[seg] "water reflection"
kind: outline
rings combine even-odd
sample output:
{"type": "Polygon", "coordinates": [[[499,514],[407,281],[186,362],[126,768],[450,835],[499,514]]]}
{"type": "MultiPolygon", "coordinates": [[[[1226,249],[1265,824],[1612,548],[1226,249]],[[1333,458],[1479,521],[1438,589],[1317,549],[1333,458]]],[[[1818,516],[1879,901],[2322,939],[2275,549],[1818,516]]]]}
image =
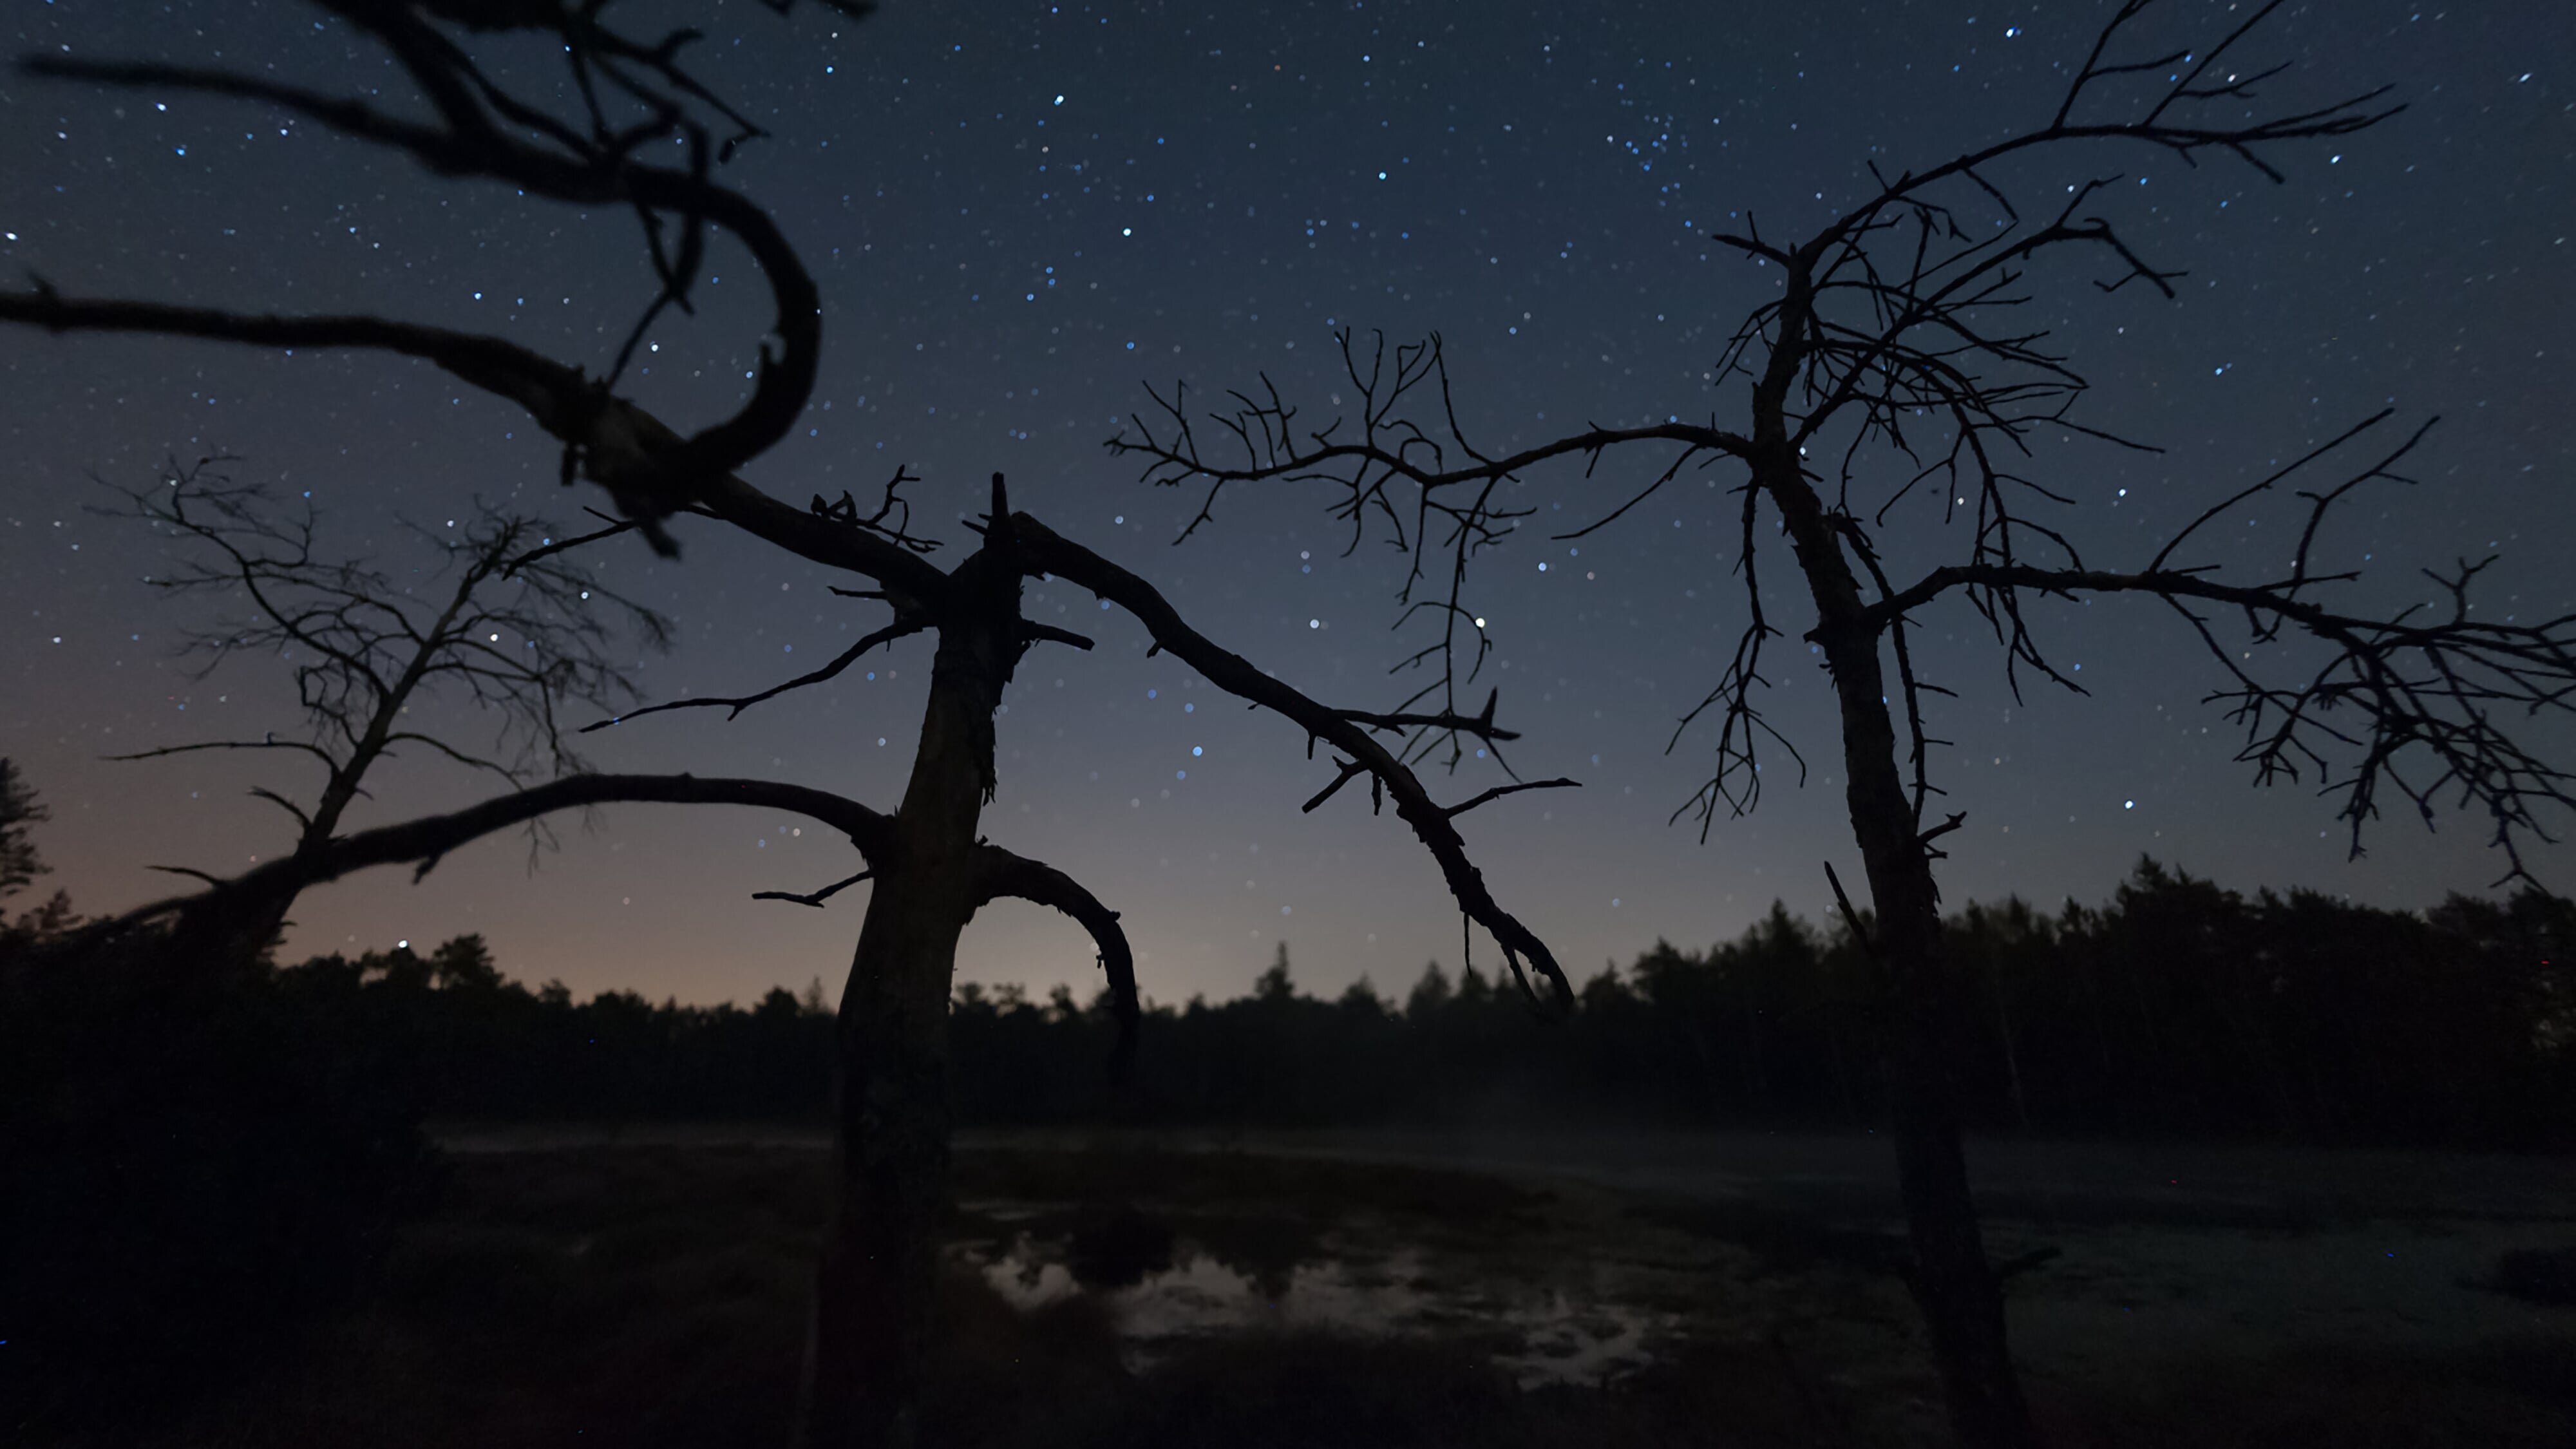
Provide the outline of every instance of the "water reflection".
{"type": "Polygon", "coordinates": [[[1566,1282],[1580,1267],[1517,1274],[1491,1260],[1412,1243],[1365,1246],[1355,1236],[1318,1232],[1296,1218],[1208,1214],[1175,1222],[1129,1208],[1056,1214],[989,1205],[969,1211],[987,1230],[953,1250],[1022,1311],[1088,1293],[1109,1310],[1130,1369],[1144,1370],[1180,1340],[1247,1330],[1297,1329],[1434,1336],[1475,1344],[1525,1386],[1553,1383],[1598,1384],[1649,1365],[1678,1321],[1676,1314],[1625,1300],[1603,1281],[1566,1282]]]}

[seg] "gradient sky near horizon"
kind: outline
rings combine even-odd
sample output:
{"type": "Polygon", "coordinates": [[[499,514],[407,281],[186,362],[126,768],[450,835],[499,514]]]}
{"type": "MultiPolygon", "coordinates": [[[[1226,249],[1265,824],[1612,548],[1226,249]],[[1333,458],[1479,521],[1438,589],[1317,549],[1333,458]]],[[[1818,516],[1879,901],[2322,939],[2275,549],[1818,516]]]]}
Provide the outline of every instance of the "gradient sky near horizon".
{"type": "MultiPolygon", "coordinates": [[[[1741,413],[1743,383],[1708,378],[1718,348],[1771,278],[1705,240],[1749,207],[1772,236],[1817,223],[1863,196],[1870,164],[1920,167],[2046,117],[2108,3],[1061,4],[891,2],[873,19],[636,1],[635,16],[712,10],[701,75],[777,134],[744,149],[728,180],[772,209],[824,286],[826,350],[810,416],[745,475],[784,498],[865,490],[909,464],[922,517],[980,512],[985,476],[1006,470],[1016,504],[1157,581],[1206,634],[1333,703],[1384,709],[1405,695],[1391,553],[1347,544],[1312,490],[1236,490],[1200,536],[1173,546],[1200,495],[1148,487],[1100,446],[1155,385],[1214,393],[1266,373],[1324,417],[1345,400],[1333,333],[1444,334],[1470,432],[1499,448],[1598,423],[1741,413]]],[[[2010,177],[2032,196],[2117,173],[2103,207],[2158,264],[2188,269],[2178,302],[2045,269],[2034,309],[2097,383],[2086,417],[2167,450],[2042,449],[2088,555],[2133,564],[2203,506],[2381,407],[2444,418],[2414,462],[2419,486],[2381,489],[2323,542],[2392,606],[2423,594],[2422,568],[2498,552],[2487,607],[2527,617],[2568,612],[2576,299],[2576,33],[2554,0],[2466,6],[2343,0],[2287,7],[2251,52],[2291,63],[2273,93],[2295,101],[2391,82],[2408,110],[2369,134],[2280,149],[2287,185],[2224,162],[2069,148],[2010,177]]],[[[143,586],[168,542],[85,512],[101,479],[145,483],[158,459],[216,453],[322,508],[325,542],[403,570],[427,562],[396,521],[439,527],[481,497],[568,520],[599,497],[555,486],[556,451],[510,408],[399,359],[0,331],[0,741],[55,810],[37,839],[79,907],[106,911],[167,891],[154,863],[228,872],[292,839],[251,785],[311,793],[296,767],[253,756],[104,763],[104,754],[292,726],[284,667],[245,659],[192,683],[169,655],[191,614],[143,586]]],[[[1477,588],[1520,771],[1585,782],[1480,809],[1465,831],[1496,892],[1580,974],[1653,944],[1727,938],[1776,898],[1820,920],[1827,859],[1856,879],[1823,689],[1791,594],[1771,711],[1816,766],[1803,790],[1777,764],[1751,818],[1667,823],[1709,770],[1711,739],[1673,726],[1720,673],[1743,619],[1729,476],[1693,478],[1579,545],[1547,538],[1611,509],[1662,461],[1643,456],[1526,478],[1533,525],[1483,562],[1477,588]]],[[[11,76],[0,87],[0,263],[63,288],[256,310],[374,312],[504,335],[600,367],[649,291],[633,223],[455,183],[262,108],[11,76]]],[[[1033,583],[1030,612],[1098,636],[1098,652],[1033,651],[1010,694],[990,836],[1075,871],[1126,917],[1149,998],[1240,993],[1284,938],[1310,990],[1458,964],[1460,927],[1429,857],[1357,790],[1300,815],[1331,769],[1290,725],[1231,703],[1076,590],[1033,583]]],[[[2484,888],[2503,869],[2473,817],[2382,820],[2362,861],[2312,788],[2254,789],[2209,691],[2219,673],[2160,606],[2111,602],[2044,609],[2048,644],[2091,693],[2007,692],[1998,653],[1956,601],[1924,613],[1918,655],[1960,698],[1937,704],[1938,779],[1967,820],[1940,869],[1948,899],[2101,900],[2144,852],[2242,889],[2300,886],[2401,907],[2484,888]]],[[[521,843],[497,838],[448,860],[423,885],[384,871],[301,901],[289,955],[483,932],[513,976],[711,1002],[846,973],[862,892],[815,912],[748,898],[855,870],[845,842],[757,812],[614,807],[531,870],[521,843]]],[[[604,576],[680,620],[681,646],[639,666],[653,696],[747,692],[799,672],[881,621],[881,607],[829,597],[834,574],[699,525],[672,563],[623,538],[599,554],[604,576]]],[[[902,787],[930,646],[916,638],[830,685],[746,713],[678,712],[589,737],[601,767],[782,777],[890,807],[902,787]]],[[[389,64],[302,4],[22,2],[0,29],[12,51],[219,62],[400,99],[389,64]]],[[[699,317],[660,323],[636,396],[684,425],[731,409],[768,301],[740,253],[719,247],[699,317]]],[[[1088,943],[1053,913],[1003,904],[969,930],[963,977],[1092,988],[1088,943]]],[[[485,786],[426,757],[389,766],[360,826],[476,797],[485,786]]],[[[2292,517],[2278,505],[2234,521],[2203,561],[2267,559],[2292,517]]],[[[2203,38],[2231,7],[2173,0],[2157,34],[2203,38]]],[[[1926,514],[1899,544],[1928,560],[1964,541],[1926,514]]],[[[2576,852],[2545,847],[2532,859],[2562,889],[2576,879],[2576,852]]],[[[1460,799],[1501,779],[1474,763],[1434,790],[1460,799]]]]}

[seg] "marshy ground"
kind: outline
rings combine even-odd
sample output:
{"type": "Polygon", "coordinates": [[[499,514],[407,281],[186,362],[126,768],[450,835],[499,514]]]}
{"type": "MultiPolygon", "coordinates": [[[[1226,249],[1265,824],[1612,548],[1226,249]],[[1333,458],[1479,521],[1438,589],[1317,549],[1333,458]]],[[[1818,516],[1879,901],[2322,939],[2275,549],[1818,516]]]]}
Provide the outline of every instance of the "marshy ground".
{"type": "MultiPolygon", "coordinates": [[[[1934,1383],[1905,1290],[1884,1145],[1866,1137],[1424,1134],[983,1135],[961,1145],[940,1357],[925,1443],[967,1446],[1910,1445],[1941,1441],[1934,1383]]],[[[1996,1256],[2056,1254],[2012,1279],[2013,1330],[2038,1414],[2063,1445],[2555,1445],[2576,1442],[2576,1166],[2556,1160],[1997,1143],[1975,1153],[1996,1256]]],[[[454,1133],[442,1206],[402,1234],[378,1299],[227,1400],[157,1438],[170,1445],[704,1445],[784,1443],[829,1167],[819,1139],[764,1132],[610,1133],[454,1133]]]]}

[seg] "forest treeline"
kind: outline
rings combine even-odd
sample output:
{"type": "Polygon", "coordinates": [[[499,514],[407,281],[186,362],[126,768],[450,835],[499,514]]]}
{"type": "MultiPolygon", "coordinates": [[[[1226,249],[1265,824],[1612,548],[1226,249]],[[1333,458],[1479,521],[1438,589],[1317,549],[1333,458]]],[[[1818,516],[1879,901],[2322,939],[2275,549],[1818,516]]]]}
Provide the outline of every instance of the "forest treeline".
{"type": "MultiPolygon", "coordinates": [[[[61,896],[0,926],[0,1201],[0,1422],[119,1402],[125,1363],[159,1363],[166,1394],[189,1393],[364,1294],[399,1223],[436,1194],[443,1169],[425,1124],[446,1120],[826,1119],[835,1025],[818,986],[710,1008],[511,981],[481,940],[299,962],[186,960],[154,931],[87,935],[61,896]]],[[[1945,1023],[1971,1123],[1988,1130],[2524,1148],[2576,1147],[2576,1005],[2567,969],[2576,908],[2533,891],[2494,901],[2455,897],[2422,914],[2356,907],[2311,893],[2240,895],[2148,861],[2101,907],[1970,906],[1948,922],[1961,990],[1945,1023]]],[[[1585,982],[1569,1018],[1549,1021],[1480,970],[1430,967],[1396,1000],[1363,982],[1327,1001],[1299,991],[1284,947],[1248,997],[1152,1009],[1130,1084],[1106,1079],[1116,1029],[1105,1002],[962,986],[953,997],[953,1101],[966,1124],[1278,1126],[1525,1122],[1856,1129],[1882,1121],[1869,959],[1846,928],[1819,930],[1777,907],[1739,938],[1701,951],[1663,945],[1585,982]]]]}
{"type": "MultiPolygon", "coordinates": [[[[2575,907],[2529,890],[2499,902],[2456,896],[2421,914],[2356,906],[2311,892],[2240,894],[2146,860],[2105,905],[2043,912],[2017,900],[1965,908],[1948,921],[1961,989],[1948,1024],[1969,1121],[1986,1130],[2060,1134],[2205,1135],[2353,1143],[2531,1146],[2576,1141],[2575,907]]],[[[1285,947],[1246,998],[1151,1009],[1133,1082],[1113,1087],[1104,1073],[1115,1033],[1104,1002],[962,985],[953,999],[954,1097],[961,1122],[1000,1125],[1099,1123],[1312,1126],[1479,1119],[1859,1128],[1884,1116],[1867,956],[1842,924],[1823,931],[1777,907],[1737,939],[1701,951],[1659,946],[1584,983],[1569,1020],[1542,1020],[1507,981],[1433,964],[1397,999],[1363,981],[1329,1001],[1298,990],[1285,947]]],[[[818,982],[801,997],[776,988],[749,1008],[685,1006],[615,990],[579,1002],[558,983],[532,989],[506,977],[479,937],[464,935],[431,950],[322,956],[232,983],[236,1005],[369,1082],[397,1114],[464,1119],[824,1118],[833,1031],[818,982]]]]}

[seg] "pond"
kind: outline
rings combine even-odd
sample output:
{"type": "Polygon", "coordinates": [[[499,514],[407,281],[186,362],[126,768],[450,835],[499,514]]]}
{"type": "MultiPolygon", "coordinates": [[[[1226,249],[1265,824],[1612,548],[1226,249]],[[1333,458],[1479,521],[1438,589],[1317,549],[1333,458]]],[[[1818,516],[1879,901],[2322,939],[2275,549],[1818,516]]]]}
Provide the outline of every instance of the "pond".
{"type": "Polygon", "coordinates": [[[1320,1231],[1285,1217],[1246,1214],[1107,1212],[978,1201],[961,1205],[964,1215],[994,1229],[951,1250],[1015,1307],[1027,1312],[1086,1293],[1098,1299],[1119,1337],[1130,1370],[1149,1371],[1176,1343],[1230,1332],[1301,1329],[1475,1341],[1521,1385],[1604,1383],[1652,1364],[1682,1324],[1677,1312],[1601,1290],[1617,1272],[1499,1273],[1489,1255],[1407,1237],[1401,1224],[1382,1221],[1320,1231]]]}

